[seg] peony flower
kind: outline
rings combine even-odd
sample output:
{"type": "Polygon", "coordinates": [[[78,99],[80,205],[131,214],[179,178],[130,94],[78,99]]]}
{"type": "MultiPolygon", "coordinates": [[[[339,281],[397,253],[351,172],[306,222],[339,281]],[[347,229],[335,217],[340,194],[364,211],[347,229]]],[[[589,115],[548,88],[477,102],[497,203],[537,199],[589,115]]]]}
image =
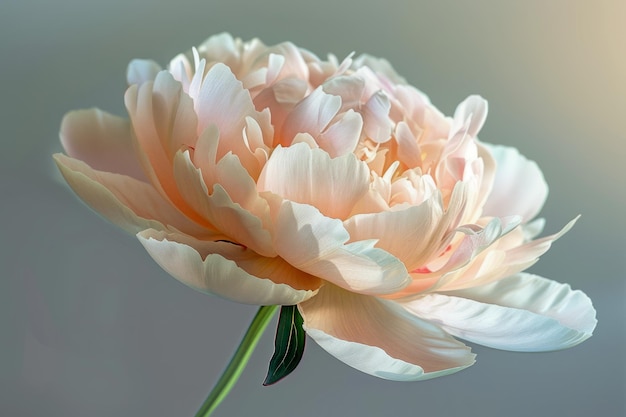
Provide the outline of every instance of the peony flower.
{"type": "Polygon", "coordinates": [[[474,355],[460,339],[495,348],[517,351],[544,351],[571,347],[590,337],[597,321],[589,297],[565,285],[525,272],[575,221],[556,234],[538,238],[545,222],[536,219],[549,192],[539,167],[512,148],[486,144],[476,138],[487,116],[487,101],[472,95],[460,104],[450,119],[437,110],[425,95],[398,76],[387,61],[368,56],[322,59],[289,43],[267,46],[257,39],[246,43],[225,34],[212,37],[188,54],[177,55],[164,71],[153,61],[135,60],[129,66],[125,102],[130,121],[95,109],[71,112],[63,119],[60,136],[67,155],[54,155],[67,184],[93,209],[138,238],[152,258],[169,274],[194,289],[242,303],[261,305],[297,305],[307,334],[329,353],[357,370],[391,380],[422,380],[455,372],[474,364],[474,355]]]}

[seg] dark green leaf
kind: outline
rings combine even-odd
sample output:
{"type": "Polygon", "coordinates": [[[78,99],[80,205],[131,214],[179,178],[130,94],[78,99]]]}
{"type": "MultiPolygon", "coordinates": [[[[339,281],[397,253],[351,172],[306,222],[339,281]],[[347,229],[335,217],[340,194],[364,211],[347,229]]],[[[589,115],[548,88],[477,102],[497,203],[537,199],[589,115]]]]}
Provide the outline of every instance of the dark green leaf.
{"type": "Polygon", "coordinates": [[[296,306],[284,306],[281,307],[275,340],[275,350],[270,362],[268,372],[263,385],[267,386],[275,383],[287,376],[297,367],[304,353],[306,335],[303,326],[303,319],[296,306]]]}

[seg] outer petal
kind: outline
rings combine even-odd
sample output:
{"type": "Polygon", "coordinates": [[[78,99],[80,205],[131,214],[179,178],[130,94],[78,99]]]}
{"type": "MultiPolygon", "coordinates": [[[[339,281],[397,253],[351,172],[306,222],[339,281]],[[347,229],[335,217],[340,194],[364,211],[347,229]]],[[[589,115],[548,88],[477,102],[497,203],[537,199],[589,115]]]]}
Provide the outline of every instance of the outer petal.
{"type": "Polygon", "coordinates": [[[290,264],[303,271],[326,280],[351,291],[368,294],[389,294],[400,290],[410,282],[405,266],[395,257],[383,250],[373,247],[375,240],[360,241],[346,244],[350,237],[340,221],[323,216],[315,207],[288,201],[277,202],[273,201],[270,205],[275,224],[274,245],[277,253],[290,264]]]}
{"type": "Polygon", "coordinates": [[[346,218],[360,197],[367,192],[369,185],[369,171],[366,164],[360,161],[351,153],[337,158],[331,159],[327,153],[319,149],[310,149],[308,145],[299,143],[286,148],[279,147],[275,149],[260,175],[258,182],[258,191],[269,191],[286,199],[300,203],[309,204],[318,208],[324,215],[335,218],[346,218]]]}
{"type": "Polygon", "coordinates": [[[515,148],[485,144],[495,158],[497,166],[492,190],[485,204],[483,215],[499,217],[519,214],[524,224],[534,218],[540,211],[548,195],[548,187],[541,171],[535,162],[527,159],[522,155],[515,148]]]}
{"type": "Polygon", "coordinates": [[[127,175],[140,180],[147,181],[133,147],[130,125],[128,120],[115,116],[98,109],[72,111],[65,115],[61,124],[60,137],[63,146],[69,156],[83,161],[97,170],[127,175]]]}
{"type": "Polygon", "coordinates": [[[185,232],[200,235],[209,235],[209,231],[192,222],[181,214],[165,200],[161,196],[151,185],[127,176],[97,171],[92,169],[84,163],[57,153],[54,157],[61,172],[65,179],[80,198],[96,211],[109,220],[129,232],[134,233],[147,228],[164,229],[169,225],[185,232]]]}
{"type": "Polygon", "coordinates": [[[441,294],[432,294],[405,304],[405,308],[418,316],[437,324],[452,335],[493,348],[517,351],[547,351],[568,348],[578,344],[590,337],[596,324],[595,311],[589,298],[580,291],[573,291],[570,286],[529,274],[521,273],[484,286],[441,294]]]}
{"type": "Polygon", "coordinates": [[[299,309],[304,319],[304,327],[310,337],[331,354],[347,364],[361,371],[381,378],[401,381],[422,380],[453,373],[474,364],[474,356],[468,347],[455,340],[439,328],[410,314],[394,303],[345,291],[331,285],[327,285],[321,288],[317,296],[299,305],[299,309]]]}
{"type": "MultiPolygon", "coordinates": [[[[203,259],[197,250],[186,244],[168,240],[164,234],[151,230],[146,230],[137,235],[140,241],[155,261],[168,273],[183,283],[201,292],[217,295],[240,303],[260,305],[291,305],[299,303],[309,298],[316,293],[312,290],[299,290],[283,283],[279,283],[252,275],[238,265],[233,260],[227,259],[228,250],[224,250],[221,254],[215,253],[209,254],[203,259]]],[[[260,263],[259,268],[267,267],[267,263],[260,263]]],[[[227,243],[222,244],[228,246],[234,246],[227,243]]]]}
{"type": "Polygon", "coordinates": [[[174,153],[181,148],[193,147],[197,139],[196,130],[197,121],[191,98],[183,91],[180,83],[174,80],[168,71],[160,71],[154,82],[147,82],[139,86],[133,85],[126,91],[125,102],[133,125],[135,144],[139,151],[143,168],[155,188],[176,207],[198,223],[210,227],[205,221],[186,204],[176,185],[172,170],[172,161],[174,153]]]}

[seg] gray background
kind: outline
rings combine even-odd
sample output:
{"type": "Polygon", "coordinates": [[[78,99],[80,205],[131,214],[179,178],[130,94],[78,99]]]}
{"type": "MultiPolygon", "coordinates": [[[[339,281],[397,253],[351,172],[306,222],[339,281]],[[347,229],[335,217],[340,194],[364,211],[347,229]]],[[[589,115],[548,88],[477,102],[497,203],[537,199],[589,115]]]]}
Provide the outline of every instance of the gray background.
{"type": "Polygon", "coordinates": [[[78,201],[60,180],[49,154],[60,150],[58,131],[61,118],[69,110],[96,106],[122,116],[125,67],[132,57],[152,58],[162,64],[214,33],[227,31],[246,40],[256,36],[270,44],[288,39],[324,57],[329,51],[341,58],[353,51],[386,57],[413,84],[424,90],[447,115],[469,94],[480,93],[490,101],[490,115],[480,137],[485,141],[514,145],[541,165],[552,191],[542,215],[548,219],[547,232],[554,232],[580,212],[582,219],[531,271],[582,288],[593,299],[600,320],[594,337],[576,348],[558,353],[520,354],[475,347],[478,364],[456,375],[420,383],[393,383],[364,375],[335,360],[311,342],[301,365],[288,379],[270,388],[260,386],[274,345],[271,332],[265,334],[244,375],[215,416],[454,416],[621,416],[625,414],[625,228],[626,10],[625,1],[525,1],[521,2],[373,0],[158,1],[4,1],[0,2],[0,223],[0,416],[192,416],[222,369],[256,309],[195,293],[167,276],[150,259],[136,239],[111,226],[78,201]]]}

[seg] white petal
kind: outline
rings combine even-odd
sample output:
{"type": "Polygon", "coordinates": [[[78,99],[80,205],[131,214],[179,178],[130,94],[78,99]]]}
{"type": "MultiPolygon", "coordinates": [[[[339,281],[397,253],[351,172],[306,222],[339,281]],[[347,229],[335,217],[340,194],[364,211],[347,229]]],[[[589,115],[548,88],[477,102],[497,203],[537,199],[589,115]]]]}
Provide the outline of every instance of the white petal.
{"type": "Polygon", "coordinates": [[[396,73],[396,71],[388,61],[382,58],[374,57],[370,55],[364,54],[355,59],[351,68],[358,69],[364,66],[369,67],[379,75],[383,75],[390,81],[397,84],[405,84],[407,83],[405,79],[396,73]]]}
{"type": "Polygon", "coordinates": [[[235,77],[228,67],[220,63],[213,65],[204,78],[200,81],[201,73],[195,73],[194,82],[200,84],[197,93],[190,92],[194,101],[196,112],[198,116],[198,132],[200,133],[211,124],[215,124],[219,128],[221,136],[228,139],[233,135],[240,135],[245,123],[245,117],[254,114],[255,110],[249,93],[235,77]]]}
{"type": "Polygon", "coordinates": [[[309,204],[315,206],[326,216],[337,218],[346,218],[360,197],[366,193],[369,187],[369,171],[366,164],[360,161],[352,154],[348,154],[332,159],[325,151],[318,149],[310,149],[308,145],[299,142],[287,148],[279,147],[275,149],[262,171],[258,181],[258,191],[269,191],[282,197],[300,203],[309,204]]]}
{"type": "Polygon", "coordinates": [[[415,137],[406,122],[402,121],[396,125],[395,131],[394,135],[398,145],[398,159],[410,168],[413,168],[421,166],[422,160],[420,148],[415,137]]]}
{"type": "Polygon", "coordinates": [[[142,84],[149,81],[154,81],[158,73],[162,68],[155,62],[151,60],[135,59],[129,63],[127,71],[127,82],[129,85],[136,84],[142,84]]]}
{"type": "Polygon", "coordinates": [[[299,103],[296,106],[287,117],[280,132],[282,145],[286,146],[290,145],[294,137],[299,133],[308,133],[316,139],[320,134],[328,125],[338,112],[341,106],[341,98],[337,96],[324,93],[322,87],[319,87],[299,103]]]}
{"type": "Polygon", "coordinates": [[[388,96],[381,91],[379,91],[372,95],[363,108],[364,132],[368,138],[372,139],[374,142],[381,143],[388,141],[390,139],[393,127],[392,123],[389,117],[389,113],[391,106],[388,96]]]}
{"type": "Polygon", "coordinates": [[[589,299],[583,292],[572,290],[569,285],[563,284],[530,274],[521,273],[490,284],[469,289],[429,295],[405,304],[407,309],[417,315],[439,325],[454,336],[493,348],[517,351],[547,351],[568,348],[578,344],[590,337],[596,324],[595,312],[589,299]]]}
{"type": "Polygon", "coordinates": [[[61,124],[60,137],[63,146],[69,156],[83,161],[97,170],[127,175],[143,181],[147,180],[135,151],[133,147],[130,124],[128,120],[115,116],[98,109],[72,111],[65,115],[61,124]]]}
{"type": "Polygon", "coordinates": [[[138,238],[153,259],[168,273],[183,283],[201,292],[212,294],[241,303],[260,305],[291,305],[296,304],[313,296],[316,292],[309,290],[297,290],[286,284],[278,284],[268,279],[261,278],[251,275],[232,261],[217,253],[208,254],[203,260],[197,250],[186,244],[173,241],[166,240],[164,236],[152,230],[148,230],[137,234],[138,238]]]}
{"type": "Polygon", "coordinates": [[[472,95],[465,99],[456,109],[454,117],[454,125],[451,132],[457,131],[467,124],[467,134],[475,138],[484,124],[487,116],[488,108],[487,101],[481,97],[476,95],[472,95]]]}
{"type": "Polygon", "coordinates": [[[304,327],[309,336],[332,355],[354,368],[371,375],[386,379],[402,381],[423,380],[456,372],[474,363],[474,356],[468,347],[455,340],[439,328],[410,314],[394,303],[371,297],[350,293],[329,284],[321,288],[317,296],[299,305],[299,309],[304,319],[304,327]]]}
{"type": "Polygon", "coordinates": [[[362,116],[351,109],[342,116],[340,120],[332,125],[327,129],[318,137],[317,142],[320,148],[324,149],[332,158],[351,153],[354,151],[360,138],[363,125],[362,116]]]}
{"type": "Polygon", "coordinates": [[[254,175],[258,174],[259,169],[257,160],[244,137],[243,132],[247,125],[246,118],[250,117],[257,119],[262,117],[255,109],[249,91],[243,88],[241,81],[237,80],[229,68],[222,63],[214,64],[202,80],[202,72],[196,72],[190,90],[198,120],[198,133],[202,134],[206,128],[214,124],[219,128],[220,140],[217,155],[218,160],[230,151],[238,156],[243,166],[254,175]]]}
{"type": "Polygon", "coordinates": [[[524,223],[533,219],[540,211],[548,195],[548,187],[541,171],[535,162],[529,160],[519,153],[517,149],[504,146],[489,145],[485,144],[495,158],[497,166],[493,187],[484,207],[483,215],[499,217],[517,214],[521,216],[524,223]]]}
{"type": "Polygon", "coordinates": [[[373,247],[375,240],[360,241],[346,244],[350,237],[340,220],[324,217],[315,207],[283,200],[282,203],[270,203],[275,224],[274,245],[277,253],[293,266],[310,274],[321,278],[351,291],[368,294],[388,294],[398,291],[408,284],[410,280],[404,264],[384,250],[373,247]]]}

